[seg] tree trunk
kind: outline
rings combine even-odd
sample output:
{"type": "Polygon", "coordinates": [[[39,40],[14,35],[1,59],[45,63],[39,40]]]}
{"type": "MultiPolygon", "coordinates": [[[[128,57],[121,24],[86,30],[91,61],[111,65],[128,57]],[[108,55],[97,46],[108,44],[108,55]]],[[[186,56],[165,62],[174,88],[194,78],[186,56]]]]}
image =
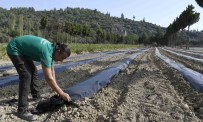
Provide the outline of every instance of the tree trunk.
{"type": "MultiPolygon", "coordinates": [[[[186,45],[186,50],[189,50],[189,41],[190,39],[188,35],[187,37],[187,38],[186,42],[187,40],[186,45]]],[[[188,33],[189,31],[190,25],[189,27],[188,25],[188,33]]]]}

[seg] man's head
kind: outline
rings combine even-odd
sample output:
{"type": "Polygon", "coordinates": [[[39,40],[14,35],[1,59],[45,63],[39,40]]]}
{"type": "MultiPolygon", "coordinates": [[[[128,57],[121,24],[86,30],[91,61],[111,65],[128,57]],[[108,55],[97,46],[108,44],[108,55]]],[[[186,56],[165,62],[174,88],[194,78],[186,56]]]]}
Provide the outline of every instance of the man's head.
{"type": "Polygon", "coordinates": [[[53,57],[55,62],[56,61],[62,61],[68,57],[70,56],[71,52],[67,45],[65,44],[56,43],[55,47],[55,51],[53,57]]]}

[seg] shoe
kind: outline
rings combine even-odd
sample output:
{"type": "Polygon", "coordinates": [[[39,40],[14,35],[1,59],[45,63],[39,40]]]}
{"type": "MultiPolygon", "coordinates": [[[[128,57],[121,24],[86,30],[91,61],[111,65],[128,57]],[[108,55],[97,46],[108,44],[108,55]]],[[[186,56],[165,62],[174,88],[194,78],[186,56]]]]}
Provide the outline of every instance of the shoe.
{"type": "Polygon", "coordinates": [[[33,121],[37,120],[38,116],[37,118],[37,115],[34,115],[32,114],[28,111],[24,111],[22,112],[18,112],[18,117],[25,120],[29,121],[33,121]]]}

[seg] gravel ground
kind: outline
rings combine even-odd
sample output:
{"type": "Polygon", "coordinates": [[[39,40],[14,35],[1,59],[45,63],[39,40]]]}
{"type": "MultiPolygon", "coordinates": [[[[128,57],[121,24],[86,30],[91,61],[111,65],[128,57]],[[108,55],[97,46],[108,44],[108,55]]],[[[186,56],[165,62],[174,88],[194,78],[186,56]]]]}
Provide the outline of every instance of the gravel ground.
{"type": "MultiPolygon", "coordinates": [[[[90,98],[85,98],[80,101],[76,101],[80,106],[80,108],[76,108],[72,106],[62,106],[59,110],[39,115],[37,121],[44,121],[51,122],[49,121],[80,122],[101,122],[105,121],[114,122],[149,122],[154,121],[161,122],[159,121],[168,122],[201,122],[203,118],[202,98],[203,98],[202,93],[196,93],[187,82],[177,71],[172,69],[155,56],[154,49],[151,50],[132,61],[128,68],[113,78],[111,84],[101,90],[90,98]]],[[[75,67],[56,75],[60,86],[64,88],[71,86],[88,78],[95,75],[97,72],[110,66],[114,63],[124,58],[125,56],[121,55],[99,61],[75,67]]],[[[15,85],[0,88],[0,120],[5,122],[12,121],[24,121],[17,117],[15,114],[17,107],[17,103],[10,106],[6,103],[9,99],[17,98],[18,85],[15,85]]],[[[41,82],[43,100],[47,99],[54,95],[54,94],[43,79],[41,82]]],[[[29,100],[30,108],[35,108],[39,101],[34,101],[30,98],[29,100]]]]}

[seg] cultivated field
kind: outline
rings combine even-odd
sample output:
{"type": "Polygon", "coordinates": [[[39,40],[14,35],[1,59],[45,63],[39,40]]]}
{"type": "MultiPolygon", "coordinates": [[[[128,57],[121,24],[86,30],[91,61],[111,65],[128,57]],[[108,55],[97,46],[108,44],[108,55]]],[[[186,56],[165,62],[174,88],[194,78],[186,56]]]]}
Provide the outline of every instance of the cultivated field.
{"type": "MultiPolygon", "coordinates": [[[[63,106],[58,110],[39,115],[38,121],[55,121],[86,122],[105,121],[128,122],[128,121],[137,122],[155,121],[160,122],[160,121],[171,122],[199,122],[203,120],[203,94],[196,91],[186,78],[183,77],[178,71],[171,67],[158,57],[155,52],[155,48],[150,48],[130,62],[127,68],[119,72],[119,74],[113,77],[110,84],[100,90],[91,97],[86,97],[75,102],[81,107],[76,109],[74,106],[63,106]]],[[[89,59],[99,58],[98,60],[69,68],[62,72],[56,74],[56,78],[59,85],[64,89],[72,86],[96,75],[101,71],[112,66],[116,63],[133,54],[141,51],[141,49],[134,49],[130,50],[121,50],[109,53],[96,53],[80,55],[73,55],[63,63],[71,63],[89,59]]],[[[14,84],[0,88],[0,120],[5,122],[10,121],[24,121],[15,116],[17,108],[17,101],[10,106],[7,102],[12,99],[17,99],[18,93],[18,85],[14,84]]],[[[197,56],[191,53],[189,55],[186,50],[182,52],[172,48],[165,50],[165,48],[158,48],[161,54],[180,63],[189,68],[202,74],[203,74],[203,64],[199,61],[176,55],[167,51],[169,50],[203,60],[203,56],[197,56]]],[[[48,99],[54,94],[44,79],[41,79],[41,87],[43,99],[41,101],[48,99]]],[[[1,70],[1,80],[16,75],[15,69],[8,69],[6,70],[1,70]]],[[[34,101],[29,97],[30,108],[35,108],[39,101],[34,101]]],[[[201,54],[201,48],[190,50],[190,52],[195,52],[201,54]]],[[[0,63],[2,66],[9,65],[9,62],[0,63]]],[[[60,67],[60,64],[56,65],[60,67]]]]}

